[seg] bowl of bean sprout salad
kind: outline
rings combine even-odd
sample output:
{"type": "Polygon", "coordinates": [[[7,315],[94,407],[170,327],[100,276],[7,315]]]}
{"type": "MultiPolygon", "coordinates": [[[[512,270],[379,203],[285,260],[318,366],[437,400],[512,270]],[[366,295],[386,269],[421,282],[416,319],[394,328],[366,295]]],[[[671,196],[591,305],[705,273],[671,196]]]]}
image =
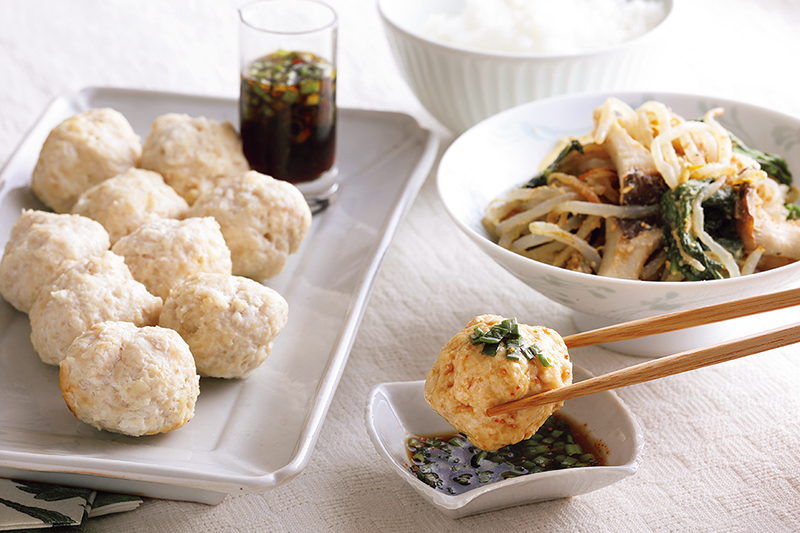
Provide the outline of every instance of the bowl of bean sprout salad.
{"type": "MultiPolygon", "coordinates": [[[[765,108],[710,96],[682,94],[629,92],[568,95],[524,104],[484,120],[458,137],[443,156],[437,175],[438,192],[451,218],[482,251],[534,290],[573,310],[576,328],[583,330],[800,286],[800,209],[792,172],[800,172],[800,120],[765,108]]],[[[656,357],[705,345],[729,336],[736,320],[608,346],[618,352],[656,357]]]]}

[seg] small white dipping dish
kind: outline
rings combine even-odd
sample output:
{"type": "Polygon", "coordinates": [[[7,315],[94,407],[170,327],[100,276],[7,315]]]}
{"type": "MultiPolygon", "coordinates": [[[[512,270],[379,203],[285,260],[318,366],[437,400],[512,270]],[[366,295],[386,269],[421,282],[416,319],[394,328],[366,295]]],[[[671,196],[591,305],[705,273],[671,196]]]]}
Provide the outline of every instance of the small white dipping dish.
{"type": "Polygon", "coordinates": [[[665,45],[660,35],[673,10],[673,0],[659,0],[664,6],[664,18],[644,34],[616,45],[591,51],[561,54],[505,52],[463,46],[429,36],[424,27],[432,14],[457,15],[466,3],[462,0],[377,0],[378,11],[383,23],[391,50],[402,75],[422,105],[442,124],[457,134],[484,119],[508,108],[537,99],[568,93],[620,90],[635,87],[647,79],[647,74],[659,64],[658,58],[665,45]]]}
{"type": "MultiPolygon", "coordinates": [[[[374,387],[369,394],[366,410],[366,428],[377,452],[392,469],[425,499],[450,518],[458,518],[474,514],[526,504],[580,495],[600,489],[635,473],[642,459],[643,439],[641,430],[633,415],[614,392],[604,392],[567,401],[560,411],[576,423],[607,452],[606,465],[529,474],[477,488],[458,495],[448,495],[433,488],[421,481],[408,469],[409,459],[406,443],[409,437],[445,434],[455,430],[428,406],[423,395],[424,381],[410,382],[384,383],[374,387]]],[[[574,379],[578,381],[592,377],[583,368],[573,366],[574,379]]]]}
{"type": "MultiPolygon", "coordinates": [[[[800,131],[800,119],[748,104],[707,96],[667,93],[624,92],[568,95],[531,102],[496,115],[478,124],[456,139],[441,159],[437,176],[438,192],[447,211],[460,229],[484,252],[523,282],[548,298],[573,310],[576,328],[584,331],[632,320],[714,304],[800,286],[800,262],[756,274],[726,279],[690,282],[660,282],[618,279],[571,271],[529,259],[497,245],[482,225],[485,210],[491,201],[537,174],[540,163],[562,137],[587,133],[593,128],[592,111],[612,95],[637,108],[647,100],[663,102],[687,120],[702,116],[709,108],[722,107],[726,112],[716,119],[750,147],[784,156],[791,170],[798,174],[800,170],[800,145],[788,132],[800,131]]],[[[612,343],[606,346],[618,352],[639,356],[658,357],[721,342],[736,331],[738,319],[644,338],[612,343]]],[[[536,311],[532,308],[527,323],[537,323],[536,311]]]]}

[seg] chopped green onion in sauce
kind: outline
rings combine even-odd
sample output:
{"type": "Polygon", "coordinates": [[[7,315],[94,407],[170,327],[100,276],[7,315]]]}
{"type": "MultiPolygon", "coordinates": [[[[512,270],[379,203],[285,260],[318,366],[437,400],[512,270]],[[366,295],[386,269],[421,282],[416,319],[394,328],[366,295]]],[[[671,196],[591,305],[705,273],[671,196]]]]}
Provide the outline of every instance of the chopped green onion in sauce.
{"type": "Polygon", "coordinates": [[[413,437],[407,440],[410,471],[421,481],[446,494],[455,495],[492,483],[515,477],[547,471],[582,467],[601,466],[605,464],[597,446],[587,435],[581,432],[562,415],[555,414],[529,439],[492,451],[482,450],[472,445],[463,434],[426,437],[413,437]]]}

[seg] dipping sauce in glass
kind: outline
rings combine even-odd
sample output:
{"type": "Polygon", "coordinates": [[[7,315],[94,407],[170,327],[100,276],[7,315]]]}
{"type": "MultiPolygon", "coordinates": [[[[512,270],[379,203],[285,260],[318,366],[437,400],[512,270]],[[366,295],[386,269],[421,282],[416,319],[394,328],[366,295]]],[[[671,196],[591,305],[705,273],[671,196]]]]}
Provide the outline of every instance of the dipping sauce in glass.
{"type": "Polygon", "coordinates": [[[545,424],[530,438],[513,445],[506,446],[495,451],[485,451],[471,445],[463,434],[453,434],[429,437],[412,437],[407,442],[410,462],[409,468],[421,481],[446,494],[456,495],[488,484],[523,475],[547,471],[580,467],[601,466],[605,464],[599,445],[582,432],[564,416],[555,414],[549,417],[545,424]]]}
{"type": "Polygon", "coordinates": [[[245,155],[254,170],[291,183],[301,183],[315,180],[333,167],[336,153],[336,107],[335,102],[336,70],[328,61],[312,53],[280,50],[250,62],[241,77],[239,106],[240,116],[240,131],[245,155]]]}

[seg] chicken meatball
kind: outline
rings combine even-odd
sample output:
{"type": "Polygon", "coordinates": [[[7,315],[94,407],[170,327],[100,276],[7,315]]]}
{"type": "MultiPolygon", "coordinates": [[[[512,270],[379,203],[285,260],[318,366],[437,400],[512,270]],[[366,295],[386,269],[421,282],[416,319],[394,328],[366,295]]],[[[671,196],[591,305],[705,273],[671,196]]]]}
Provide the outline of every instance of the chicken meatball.
{"type": "Polygon", "coordinates": [[[215,275],[203,275],[176,287],[166,301],[158,325],[176,330],[189,345],[194,356],[198,373],[203,376],[226,378],[242,378],[248,375],[265,361],[272,350],[273,340],[285,326],[288,318],[288,303],[278,292],[250,279],[237,276],[215,275]]]}
{"type": "Polygon", "coordinates": [[[550,415],[562,406],[563,402],[534,407],[495,417],[488,417],[485,412],[488,408],[568,385],[572,382],[572,366],[565,343],[556,332],[547,328],[518,324],[518,336],[503,336],[494,356],[482,354],[485,344],[474,339],[478,330],[484,333],[490,332],[493,326],[505,326],[504,318],[494,315],[483,315],[475,318],[443,347],[427,378],[424,389],[425,398],[431,407],[456,429],[465,434],[473,445],[485,450],[495,450],[531,437],[550,415]],[[529,347],[527,354],[514,346],[515,340],[523,347],[529,347]]]}
{"type": "Polygon", "coordinates": [[[167,432],[182,426],[193,417],[199,390],[199,380],[189,348],[175,331],[158,327],[137,327],[132,323],[112,321],[96,324],[74,340],[60,365],[59,380],[62,395],[68,407],[78,419],[99,429],[134,436],[150,435],[167,432]]]}
{"type": "Polygon", "coordinates": [[[94,255],[99,255],[108,250],[110,243],[108,234],[101,224],[83,216],[63,214],[34,210],[24,210],[13,226],[0,265],[0,293],[13,307],[28,314],[41,290],[56,277],[61,270],[76,261],[94,255]]]}
{"type": "Polygon", "coordinates": [[[151,293],[166,299],[173,288],[191,277],[203,273],[218,273],[230,275],[232,270],[231,255],[218,223],[211,217],[203,218],[188,218],[184,220],[166,219],[159,219],[146,224],[116,242],[112,247],[112,251],[123,256],[135,279],[144,284],[151,293]]]}
{"type": "Polygon", "coordinates": [[[101,108],[84,112],[67,119],[52,130],[45,141],[41,150],[31,178],[33,192],[41,202],[58,213],[68,213],[81,193],[87,189],[126,170],[139,164],[142,151],[141,140],[123,115],[117,111],[109,108],[101,108]]]}
{"type": "Polygon", "coordinates": [[[31,339],[33,346],[44,363],[59,365],[72,341],[95,324],[109,320],[130,322],[138,326],[156,326],[163,304],[162,299],[149,293],[143,285],[135,280],[121,257],[107,250],[101,256],[92,256],[76,263],[63,271],[39,295],[30,311],[31,339]]]}
{"type": "Polygon", "coordinates": [[[237,133],[230,123],[202,117],[191,117],[185,114],[169,113],[155,119],[143,144],[141,163],[142,168],[155,171],[162,175],[166,183],[175,189],[189,204],[193,203],[202,190],[222,176],[241,173],[249,169],[249,165],[243,153],[241,143],[237,133]]]}
{"type": "Polygon", "coordinates": [[[108,232],[112,244],[122,237],[148,222],[162,218],[180,218],[188,208],[187,202],[172,188],[165,184],[161,175],[155,172],[136,168],[131,168],[119,175],[104,181],[83,192],[72,209],[72,213],[83,215],[101,223],[108,232]]]}
{"type": "Polygon", "coordinates": [[[309,230],[312,218],[311,211],[301,192],[293,185],[253,171],[223,179],[213,188],[201,195],[189,210],[189,216],[212,216],[219,222],[226,242],[230,250],[233,264],[233,274],[252,278],[261,281],[278,275],[283,269],[289,255],[297,252],[309,230]]]}

